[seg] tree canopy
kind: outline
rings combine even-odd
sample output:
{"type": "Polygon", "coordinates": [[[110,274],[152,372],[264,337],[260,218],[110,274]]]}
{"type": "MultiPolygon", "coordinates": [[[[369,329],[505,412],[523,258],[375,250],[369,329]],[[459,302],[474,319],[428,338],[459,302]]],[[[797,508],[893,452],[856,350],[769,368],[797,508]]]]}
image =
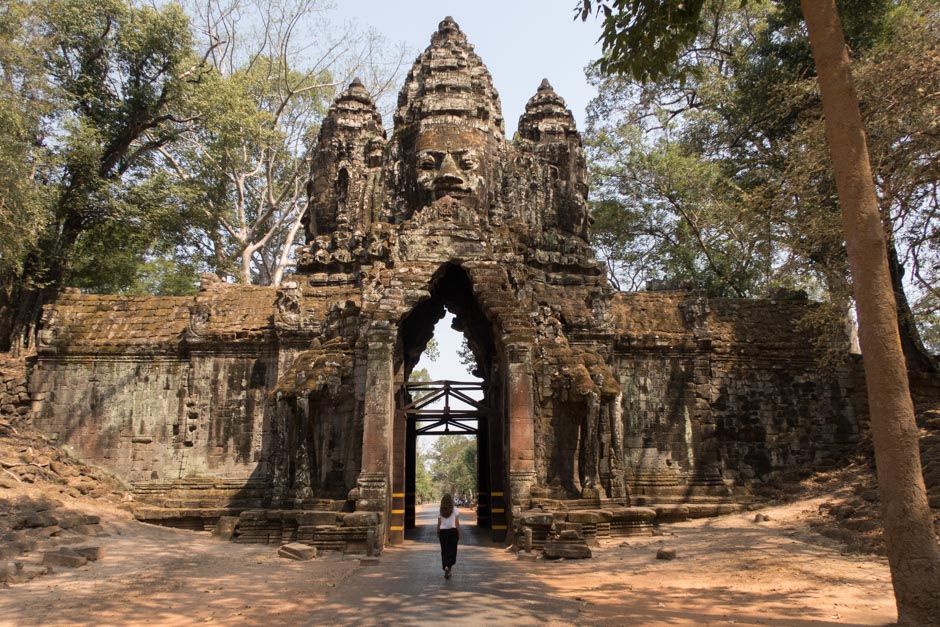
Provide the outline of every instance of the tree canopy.
{"type": "MultiPolygon", "coordinates": [[[[623,289],[639,289],[652,280],[689,279],[710,293],[744,296],[765,295],[778,288],[802,289],[830,305],[827,325],[841,325],[851,301],[851,287],[833,176],[829,166],[813,60],[802,30],[801,14],[793,2],[752,1],[744,4],[713,1],[701,3],[696,38],[676,51],[673,62],[657,70],[656,78],[639,82],[632,75],[608,74],[595,67],[591,75],[600,92],[589,108],[588,143],[595,203],[594,242],[608,264],[612,281],[623,289]]],[[[894,3],[872,0],[851,3],[846,29],[853,51],[865,118],[878,131],[869,135],[878,190],[884,209],[885,232],[897,266],[893,267],[901,314],[908,310],[909,359],[917,359],[919,328],[928,339],[936,336],[936,230],[936,100],[917,96],[937,88],[936,8],[921,2],[894,3]],[[908,292],[914,305],[906,310],[908,292]]]]}
{"type": "Polygon", "coordinates": [[[322,117],[335,92],[358,74],[378,97],[402,68],[403,51],[390,49],[375,33],[333,28],[325,19],[330,5],[322,0],[191,1],[186,8],[174,2],[149,5],[127,0],[11,0],[0,7],[0,325],[0,349],[30,350],[40,310],[64,284],[92,292],[192,293],[198,272],[214,271],[226,279],[276,285],[292,263],[291,251],[305,209],[309,154],[322,117]]]}

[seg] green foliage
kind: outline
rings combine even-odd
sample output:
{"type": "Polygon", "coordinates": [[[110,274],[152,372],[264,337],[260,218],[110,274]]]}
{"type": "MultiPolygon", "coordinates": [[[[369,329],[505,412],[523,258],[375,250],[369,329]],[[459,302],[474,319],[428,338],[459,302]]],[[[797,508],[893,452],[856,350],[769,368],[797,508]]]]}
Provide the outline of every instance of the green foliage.
{"type": "Polygon", "coordinates": [[[419,369],[413,370],[409,376],[409,382],[428,382],[432,381],[431,377],[426,368],[419,369]]]}
{"type": "MultiPolygon", "coordinates": [[[[2,268],[6,285],[17,291],[70,282],[90,290],[113,289],[127,284],[159,234],[146,213],[155,204],[135,204],[134,191],[153,171],[153,152],[177,138],[182,130],[181,114],[191,82],[186,77],[194,62],[188,19],[180,7],[172,3],[158,8],[139,6],[123,0],[105,0],[93,3],[76,0],[13,1],[0,14],[2,36],[4,88],[10,96],[0,110],[0,123],[12,131],[0,140],[0,176],[16,181],[1,200],[0,231],[16,238],[18,245],[3,246],[2,268]],[[16,159],[21,159],[19,168],[9,166],[16,159]]],[[[23,296],[12,293],[5,296],[14,301],[23,296]]]]}
{"type": "MultiPolygon", "coordinates": [[[[308,168],[307,151],[312,144],[317,124],[333,94],[328,73],[302,74],[287,66],[274,81],[271,76],[290,61],[286,55],[278,58],[264,57],[224,75],[217,67],[204,75],[193,104],[199,115],[185,141],[172,147],[170,157],[179,178],[178,196],[197,227],[192,233],[194,240],[213,238],[221,245],[223,259],[238,261],[235,276],[246,282],[272,283],[274,256],[265,257],[262,249],[269,241],[274,249],[290,244],[283,239],[291,224],[297,223],[305,207],[303,182],[308,168]]],[[[234,268],[217,266],[218,273],[226,274],[234,268]]]]}
{"type": "Polygon", "coordinates": [[[704,159],[689,146],[660,137],[651,141],[632,126],[595,129],[589,136],[589,153],[592,157],[592,181],[596,201],[594,209],[594,241],[607,259],[615,284],[637,289],[650,280],[688,279],[715,295],[735,294],[742,297],[759,291],[767,281],[773,253],[765,216],[752,210],[753,199],[727,176],[720,163],[704,159]]]}
{"type": "Polygon", "coordinates": [[[390,73],[370,71],[381,63],[381,41],[349,30],[298,35],[300,24],[330,7],[320,0],[191,2],[197,30],[179,3],[139,3],[132,0],[13,0],[0,4],[0,331],[0,348],[14,334],[28,342],[29,329],[13,329],[13,319],[37,321],[41,306],[63,283],[103,292],[153,290],[163,293],[190,293],[197,273],[208,270],[258,283],[277,283],[291,264],[290,250],[306,207],[305,183],[309,170],[308,153],[336,84],[335,68],[346,76],[359,69],[367,83],[387,84],[390,73]],[[248,24],[262,26],[257,37],[248,24]],[[323,49],[310,48],[311,36],[323,49]]]}
{"type": "MultiPolygon", "coordinates": [[[[602,74],[628,76],[639,83],[648,83],[670,78],[683,82],[696,75],[696,68],[683,62],[690,52],[732,53],[732,48],[715,47],[719,41],[701,35],[713,35],[718,26],[714,20],[719,13],[759,11],[769,3],[763,0],[742,0],[735,2],[700,0],[578,0],[574,11],[584,22],[592,15],[603,16],[601,41],[603,56],[595,64],[602,74]]],[[[775,0],[768,27],[777,37],[765,39],[763,45],[772,52],[776,63],[763,66],[764,73],[753,75],[765,77],[765,85],[771,86],[776,67],[789,71],[799,68],[812,72],[814,68],[808,42],[802,35],[802,15],[799,0],[775,0]]],[[[889,0],[839,0],[838,4],[847,43],[855,51],[865,51],[884,34],[887,14],[894,3],[889,0]]]]}
{"type": "Polygon", "coordinates": [[[425,348],[423,355],[427,357],[430,361],[435,362],[440,359],[440,349],[439,344],[436,338],[432,337],[428,342],[425,348]]]}
{"type": "Polygon", "coordinates": [[[446,491],[456,497],[475,498],[477,483],[477,455],[476,438],[464,435],[444,435],[436,438],[428,454],[430,475],[436,492],[435,497],[440,498],[446,491]]]}
{"type": "Polygon", "coordinates": [[[695,38],[700,28],[700,16],[704,0],[582,0],[576,10],[584,21],[593,13],[604,15],[603,29],[601,39],[604,55],[598,62],[601,72],[629,74],[639,81],[656,80],[679,55],[695,38]]]}
{"type": "Polygon", "coordinates": [[[47,191],[38,181],[45,156],[38,143],[42,133],[42,119],[49,109],[47,87],[42,78],[42,61],[39,50],[32,43],[30,7],[26,2],[14,0],[0,5],[0,276],[20,273],[25,256],[35,245],[48,217],[45,209],[49,203],[47,191]]]}
{"type": "Polygon", "coordinates": [[[291,249],[301,229],[301,218],[307,209],[306,184],[310,169],[310,155],[321,120],[340,85],[347,84],[354,72],[363,71],[366,84],[388,85],[388,71],[378,76],[368,69],[381,61],[383,42],[376,37],[333,28],[318,17],[331,6],[324,0],[281,2],[274,0],[193,3],[199,38],[209,51],[199,74],[199,85],[190,99],[194,118],[182,140],[161,150],[164,167],[175,176],[174,198],[191,226],[180,245],[217,273],[245,283],[278,284],[292,264],[291,249]],[[299,24],[315,25],[316,32],[300,31],[299,24]],[[254,32],[245,27],[246,22],[260,26],[254,32]]]}
{"type": "MultiPolygon", "coordinates": [[[[799,3],[793,0],[734,3],[710,0],[702,4],[696,38],[679,50],[674,60],[642,82],[630,76],[592,72],[600,92],[589,108],[588,146],[594,196],[593,241],[606,260],[613,280],[623,289],[640,289],[649,279],[688,279],[716,294],[760,295],[775,287],[801,288],[832,302],[825,310],[841,319],[818,323],[822,327],[841,328],[851,293],[838,203],[826,145],[813,59],[806,40],[799,3]]],[[[938,93],[936,4],[918,1],[848,0],[839,3],[849,43],[857,59],[854,66],[888,238],[906,268],[906,289],[915,295],[914,311],[923,330],[929,325],[930,299],[917,303],[937,290],[936,220],[937,104],[925,94],[938,93]]]]}
{"type": "Polygon", "coordinates": [[[464,366],[468,374],[475,376],[474,374],[477,370],[478,366],[476,358],[470,347],[467,338],[463,337],[457,353],[458,360],[461,365],[464,366]]]}
{"type": "Polygon", "coordinates": [[[416,452],[416,466],[415,495],[417,504],[423,504],[433,502],[438,499],[438,492],[435,488],[428,466],[430,462],[429,456],[422,452],[419,448],[416,452]]]}

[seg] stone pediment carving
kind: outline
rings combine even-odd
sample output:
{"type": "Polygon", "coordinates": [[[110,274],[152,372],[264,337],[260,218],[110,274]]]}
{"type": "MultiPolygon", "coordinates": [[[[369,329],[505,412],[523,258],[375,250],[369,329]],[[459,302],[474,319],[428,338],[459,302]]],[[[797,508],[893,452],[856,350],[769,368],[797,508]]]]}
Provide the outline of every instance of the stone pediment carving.
{"type": "Polygon", "coordinates": [[[469,207],[450,196],[444,196],[416,213],[410,222],[410,226],[431,228],[436,227],[446,228],[451,227],[464,227],[479,228],[485,224],[485,220],[481,217],[478,211],[469,207]]]}
{"type": "Polygon", "coordinates": [[[193,341],[199,339],[208,331],[211,314],[211,308],[209,304],[204,302],[194,302],[189,309],[190,313],[184,337],[188,341],[193,341]]]}

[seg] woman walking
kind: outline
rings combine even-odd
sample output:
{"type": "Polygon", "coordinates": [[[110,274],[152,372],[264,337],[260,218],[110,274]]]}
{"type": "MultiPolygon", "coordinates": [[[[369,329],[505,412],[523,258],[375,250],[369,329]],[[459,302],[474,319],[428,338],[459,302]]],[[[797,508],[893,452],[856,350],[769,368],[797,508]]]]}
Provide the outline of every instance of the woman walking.
{"type": "Polygon", "coordinates": [[[451,575],[451,570],[456,562],[457,547],[460,536],[459,511],[455,508],[453,498],[450,493],[445,493],[441,501],[437,527],[437,531],[441,546],[441,555],[445,578],[449,579],[451,575]]]}

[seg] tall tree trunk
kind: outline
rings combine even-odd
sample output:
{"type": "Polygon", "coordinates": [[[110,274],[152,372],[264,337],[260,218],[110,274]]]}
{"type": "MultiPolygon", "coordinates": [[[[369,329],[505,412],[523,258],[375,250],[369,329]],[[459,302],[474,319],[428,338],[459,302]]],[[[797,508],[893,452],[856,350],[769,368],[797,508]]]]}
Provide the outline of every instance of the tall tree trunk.
{"type": "MultiPolygon", "coordinates": [[[[36,351],[36,343],[43,306],[55,300],[65,280],[72,251],[84,227],[81,215],[68,209],[64,197],[60,202],[61,213],[65,215],[42,243],[28,254],[18,275],[11,277],[5,287],[5,294],[0,297],[0,313],[4,318],[0,323],[4,338],[0,343],[0,347],[7,348],[14,356],[28,355],[36,351]]],[[[66,192],[66,197],[70,194],[71,190],[66,192]]]]}
{"type": "Polygon", "coordinates": [[[48,265],[37,257],[32,257],[39,265],[26,263],[12,294],[12,306],[9,311],[13,318],[9,321],[8,332],[9,351],[15,356],[29,355],[37,350],[37,336],[44,306],[54,301],[58,294],[64,280],[66,271],[64,259],[54,259],[48,265]]]}
{"type": "Polygon", "coordinates": [[[15,310],[15,275],[11,272],[0,275],[0,353],[11,351],[11,335],[15,310]]]}
{"type": "Polygon", "coordinates": [[[818,73],[829,146],[841,205],[858,314],[859,329],[867,386],[887,549],[898,610],[899,623],[909,625],[934,625],[940,615],[940,552],[933,526],[921,469],[918,434],[898,330],[898,321],[884,238],[857,97],[852,82],[843,31],[834,0],[800,0],[818,73]]]}
{"type": "Polygon", "coordinates": [[[902,350],[909,371],[925,372],[932,373],[937,372],[937,367],[933,358],[926,349],[921,338],[915,322],[914,317],[905,293],[903,283],[904,269],[899,260],[896,247],[891,236],[890,224],[886,224],[885,231],[888,235],[886,240],[889,270],[896,302],[899,331],[902,350]]]}

